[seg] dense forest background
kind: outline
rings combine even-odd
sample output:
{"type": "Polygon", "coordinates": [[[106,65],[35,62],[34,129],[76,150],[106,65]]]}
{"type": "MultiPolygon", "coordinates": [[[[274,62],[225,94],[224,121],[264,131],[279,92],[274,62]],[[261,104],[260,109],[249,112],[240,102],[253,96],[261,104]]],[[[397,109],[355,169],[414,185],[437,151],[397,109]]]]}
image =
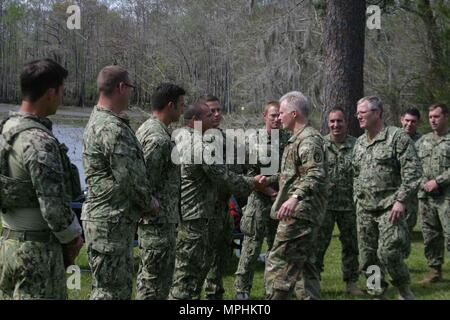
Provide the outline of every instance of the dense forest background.
{"type": "MultiPolygon", "coordinates": [[[[66,86],[65,105],[92,106],[96,99],[96,75],[101,68],[109,64],[119,64],[129,69],[138,88],[133,98],[133,104],[147,108],[152,88],[161,81],[173,81],[185,87],[191,98],[206,92],[213,93],[221,99],[227,112],[259,112],[265,101],[279,98],[283,94],[294,89],[303,91],[311,100],[313,106],[319,110],[323,108],[326,67],[324,57],[327,5],[337,0],[95,0],[70,1],[38,0],[0,0],[0,102],[19,103],[18,77],[24,61],[50,56],[66,67],[70,73],[66,86]],[[66,13],[67,7],[75,3],[81,7],[81,30],[68,30],[66,23],[70,14],[66,13]]],[[[397,117],[402,110],[410,106],[416,106],[422,109],[436,101],[449,102],[450,92],[450,0],[368,0],[365,5],[375,4],[381,7],[381,30],[365,30],[364,93],[380,95],[386,103],[389,117],[397,117]]]]}

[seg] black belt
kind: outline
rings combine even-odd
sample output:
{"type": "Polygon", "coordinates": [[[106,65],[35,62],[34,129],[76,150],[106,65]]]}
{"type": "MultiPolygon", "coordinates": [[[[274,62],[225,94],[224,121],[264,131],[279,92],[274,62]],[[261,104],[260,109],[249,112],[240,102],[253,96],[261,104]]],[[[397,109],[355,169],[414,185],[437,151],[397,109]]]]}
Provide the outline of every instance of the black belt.
{"type": "Polygon", "coordinates": [[[5,240],[11,239],[23,242],[26,241],[45,242],[43,243],[49,242],[54,240],[55,238],[52,232],[50,231],[17,231],[6,228],[3,228],[1,235],[5,240]]]}

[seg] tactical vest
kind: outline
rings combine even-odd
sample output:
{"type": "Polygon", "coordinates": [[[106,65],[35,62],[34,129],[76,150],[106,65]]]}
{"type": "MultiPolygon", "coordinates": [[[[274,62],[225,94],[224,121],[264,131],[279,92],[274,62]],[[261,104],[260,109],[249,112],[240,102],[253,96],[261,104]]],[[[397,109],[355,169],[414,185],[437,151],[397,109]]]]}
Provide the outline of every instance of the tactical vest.
{"type": "MultiPolygon", "coordinates": [[[[39,208],[39,203],[31,180],[27,180],[9,177],[8,157],[15,139],[21,132],[32,129],[38,129],[47,133],[57,141],[63,168],[65,187],[67,194],[65,195],[68,201],[74,200],[80,196],[82,192],[79,174],[77,167],[71,163],[67,154],[68,149],[65,145],[60,143],[54,136],[52,132],[43,125],[35,121],[24,118],[19,125],[13,127],[7,132],[0,134],[0,207],[4,211],[8,209],[25,208],[39,208]]],[[[0,133],[3,131],[4,124],[10,119],[10,116],[0,123],[0,133]]]]}

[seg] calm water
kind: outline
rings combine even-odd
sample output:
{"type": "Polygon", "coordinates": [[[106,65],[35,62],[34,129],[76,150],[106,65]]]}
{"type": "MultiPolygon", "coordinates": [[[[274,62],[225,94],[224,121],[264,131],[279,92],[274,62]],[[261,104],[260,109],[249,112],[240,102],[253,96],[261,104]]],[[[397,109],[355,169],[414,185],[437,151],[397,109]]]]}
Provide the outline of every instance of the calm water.
{"type": "Polygon", "coordinates": [[[84,127],[75,126],[71,125],[59,124],[54,123],[53,128],[53,132],[60,142],[65,144],[69,148],[68,155],[72,163],[76,165],[79,171],[82,188],[84,189],[85,185],[85,179],[83,167],[82,162],[82,145],[83,139],[84,127]]]}

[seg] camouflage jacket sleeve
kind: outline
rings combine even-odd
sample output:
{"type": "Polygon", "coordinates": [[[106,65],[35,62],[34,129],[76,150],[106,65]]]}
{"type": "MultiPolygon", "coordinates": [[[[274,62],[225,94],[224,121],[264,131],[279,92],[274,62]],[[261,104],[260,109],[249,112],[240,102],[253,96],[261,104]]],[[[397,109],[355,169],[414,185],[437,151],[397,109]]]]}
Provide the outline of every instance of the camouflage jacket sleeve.
{"type": "Polygon", "coordinates": [[[81,227],[74,213],[71,211],[69,199],[66,195],[63,167],[59,149],[56,141],[47,133],[40,130],[30,130],[24,133],[25,141],[29,141],[32,143],[24,143],[24,163],[29,172],[39,203],[42,215],[49,227],[61,243],[68,243],[81,234],[81,227]]]}
{"type": "Polygon", "coordinates": [[[324,150],[317,144],[306,141],[299,146],[298,151],[301,166],[297,169],[300,175],[299,181],[295,187],[294,194],[298,195],[300,199],[305,199],[320,191],[322,186],[326,183],[327,175],[325,163],[325,157],[324,150]]]}
{"type": "Polygon", "coordinates": [[[157,190],[156,191],[155,186],[159,184],[163,178],[163,173],[167,170],[166,165],[171,159],[171,153],[172,147],[170,141],[165,140],[161,139],[158,140],[154,139],[143,142],[143,149],[144,155],[147,171],[147,175],[151,194],[156,194],[157,190]]]}
{"type": "Polygon", "coordinates": [[[439,186],[444,187],[448,186],[450,183],[450,169],[445,170],[442,174],[437,177],[436,178],[436,182],[439,186]]]}
{"type": "Polygon", "coordinates": [[[203,164],[203,169],[207,175],[213,182],[219,186],[223,186],[234,194],[240,196],[248,196],[251,192],[254,187],[254,179],[252,178],[237,174],[231,170],[226,170],[225,165],[213,164],[211,165],[203,164]]]}
{"type": "Polygon", "coordinates": [[[412,140],[404,133],[400,133],[396,140],[395,148],[398,160],[400,164],[401,184],[396,193],[395,199],[405,204],[409,198],[417,192],[422,174],[422,167],[412,140]]]}
{"type": "Polygon", "coordinates": [[[269,186],[278,186],[279,176],[280,175],[278,172],[277,174],[267,177],[267,182],[269,186]]]}
{"type": "Polygon", "coordinates": [[[122,130],[112,130],[113,137],[109,134],[102,134],[103,142],[106,147],[107,154],[109,154],[112,173],[117,184],[121,189],[125,197],[130,200],[131,204],[134,209],[140,210],[145,212],[151,209],[151,200],[150,185],[147,178],[146,168],[140,144],[127,133],[122,127],[122,130]]]}

